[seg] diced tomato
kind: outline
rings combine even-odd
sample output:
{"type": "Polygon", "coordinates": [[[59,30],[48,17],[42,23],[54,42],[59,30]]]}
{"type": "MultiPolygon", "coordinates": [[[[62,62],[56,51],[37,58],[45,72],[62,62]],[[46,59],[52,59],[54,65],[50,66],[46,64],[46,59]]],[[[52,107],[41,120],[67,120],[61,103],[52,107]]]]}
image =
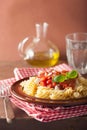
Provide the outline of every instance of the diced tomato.
{"type": "Polygon", "coordinates": [[[46,81],[46,79],[48,78],[44,77],[39,78],[42,80],[40,81],[46,81]]]}
{"type": "Polygon", "coordinates": [[[42,81],[40,83],[41,86],[46,86],[46,83],[42,81]]]}
{"type": "Polygon", "coordinates": [[[57,83],[55,81],[54,83],[53,81],[52,86],[55,87],[57,83]]]}
{"type": "Polygon", "coordinates": [[[47,85],[47,87],[53,88],[52,84],[48,84],[50,85],[47,85]]]}
{"type": "Polygon", "coordinates": [[[53,80],[49,79],[46,81],[47,85],[48,85],[52,83],[52,81],[53,80]]]}
{"type": "Polygon", "coordinates": [[[38,71],[38,76],[39,78],[44,76],[45,74],[45,72],[44,71],[40,71],[39,73],[38,71]]]}
{"type": "Polygon", "coordinates": [[[66,74],[68,71],[63,70],[61,73],[62,75],[66,75],[66,74]]]}
{"type": "Polygon", "coordinates": [[[49,79],[52,80],[52,78],[53,77],[49,76],[47,78],[48,81],[49,79]]]}

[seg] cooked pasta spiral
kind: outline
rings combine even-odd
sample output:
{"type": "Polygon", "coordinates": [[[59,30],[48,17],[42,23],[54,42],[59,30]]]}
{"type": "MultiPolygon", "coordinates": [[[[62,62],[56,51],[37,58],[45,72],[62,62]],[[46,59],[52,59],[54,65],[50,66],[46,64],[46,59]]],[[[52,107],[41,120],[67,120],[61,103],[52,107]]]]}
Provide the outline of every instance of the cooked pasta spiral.
{"type": "Polygon", "coordinates": [[[23,87],[23,92],[27,94],[27,95],[34,96],[38,98],[46,99],[59,100],[73,99],[76,98],[87,97],[87,79],[84,78],[80,76],[76,79],[76,84],[74,90],[72,87],[68,87],[62,90],[61,91],[58,87],[52,88],[40,85],[39,82],[39,78],[35,77],[30,77],[29,80],[26,80],[21,82],[21,86],[23,87]]]}

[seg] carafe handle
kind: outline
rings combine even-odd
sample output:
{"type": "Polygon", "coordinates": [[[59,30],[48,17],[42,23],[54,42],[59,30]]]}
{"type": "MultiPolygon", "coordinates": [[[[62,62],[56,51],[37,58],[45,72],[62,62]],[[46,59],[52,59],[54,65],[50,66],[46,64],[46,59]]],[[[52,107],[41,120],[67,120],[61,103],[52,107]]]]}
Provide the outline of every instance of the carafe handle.
{"type": "Polygon", "coordinates": [[[18,51],[21,57],[24,57],[24,47],[27,42],[29,39],[29,37],[24,38],[19,44],[18,47],[18,51]]]}

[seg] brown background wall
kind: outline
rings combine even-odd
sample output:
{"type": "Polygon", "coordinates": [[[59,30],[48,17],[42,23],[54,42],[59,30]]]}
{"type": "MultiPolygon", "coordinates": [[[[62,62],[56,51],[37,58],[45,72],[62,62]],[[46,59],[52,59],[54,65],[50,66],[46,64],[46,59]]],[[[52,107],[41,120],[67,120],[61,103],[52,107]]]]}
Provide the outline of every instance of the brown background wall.
{"type": "Polygon", "coordinates": [[[17,48],[19,42],[24,38],[29,35],[34,35],[35,31],[35,23],[40,23],[44,22],[44,21],[49,23],[49,30],[48,35],[49,33],[49,38],[57,45],[60,50],[61,54],[61,58],[65,56],[65,44],[66,46],[65,39],[65,35],[69,33],[76,32],[87,32],[87,0],[7,0],[2,0],[4,1],[0,1],[0,60],[16,60],[20,59],[17,48]]]}

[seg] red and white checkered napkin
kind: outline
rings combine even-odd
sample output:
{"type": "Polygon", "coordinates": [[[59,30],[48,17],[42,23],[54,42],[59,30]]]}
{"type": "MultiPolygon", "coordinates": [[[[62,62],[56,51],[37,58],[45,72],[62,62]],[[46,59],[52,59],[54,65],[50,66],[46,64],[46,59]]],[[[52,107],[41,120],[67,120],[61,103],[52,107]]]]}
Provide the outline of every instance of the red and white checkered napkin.
{"type": "MultiPolygon", "coordinates": [[[[57,120],[65,119],[69,118],[74,117],[85,115],[87,114],[87,105],[82,105],[70,107],[55,107],[53,108],[45,107],[41,105],[37,105],[33,103],[29,103],[16,98],[16,97],[11,96],[13,97],[10,98],[13,103],[18,107],[23,110],[30,116],[39,121],[44,122],[49,122],[57,120]]],[[[36,75],[39,70],[47,70],[47,68],[15,68],[14,71],[15,78],[13,78],[2,81],[8,84],[9,85],[10,85],[17,80],[21,79],[22,78],[34,75],[36,75]]],[[[58,70],[60,71],[65,70],[71,70],[71,69],[68,65],[64,64],[61,64],[53,68],[58,70]]]]}

